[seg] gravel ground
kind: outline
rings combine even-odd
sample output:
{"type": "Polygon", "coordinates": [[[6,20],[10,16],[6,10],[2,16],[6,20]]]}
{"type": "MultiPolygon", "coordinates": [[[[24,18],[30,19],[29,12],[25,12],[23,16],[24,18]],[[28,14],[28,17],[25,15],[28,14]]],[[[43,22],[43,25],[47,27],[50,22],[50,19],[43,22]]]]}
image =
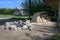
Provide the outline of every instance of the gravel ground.
{"type": "Polygon", "coordinates": [[[17,31],[13,30],[4,30],[4,26],[2,25],[0,25],[0,40],[45,40],[49,38],[55,33],[58,31],[55,29],[55,23],[43,23],[45,24],[41,23],[39,25],[35,23],[36,24],[32,23],[33,25],[33,30],[32,31],[26,30],[15,30],[17,31]]]}

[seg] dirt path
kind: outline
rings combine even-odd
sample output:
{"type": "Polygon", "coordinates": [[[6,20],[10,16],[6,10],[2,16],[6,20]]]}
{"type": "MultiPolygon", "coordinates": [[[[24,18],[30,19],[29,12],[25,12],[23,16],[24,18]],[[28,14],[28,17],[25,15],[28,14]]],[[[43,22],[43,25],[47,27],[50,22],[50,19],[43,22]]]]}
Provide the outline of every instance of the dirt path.
{"type": "Polygon", "coordinates": [[[47,23],[43,24],[41,23],[40,25],[34,24],[32,25],[34,26],[32,31],[24,30],[16,30],[18,31],[10,30],[4,30],[3,28],[3,24],[0,28],[0,40],[46,40],[46,39],[51,37],[53,34],[57,32],[54,25],[56,24],[52,23],[47,23]]]}

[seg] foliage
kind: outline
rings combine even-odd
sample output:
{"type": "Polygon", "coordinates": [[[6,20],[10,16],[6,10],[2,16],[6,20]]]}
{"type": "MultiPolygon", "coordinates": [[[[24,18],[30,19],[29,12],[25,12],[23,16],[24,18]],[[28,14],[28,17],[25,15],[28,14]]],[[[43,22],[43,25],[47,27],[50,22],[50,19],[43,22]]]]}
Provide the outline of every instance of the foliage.
{"type": "Polygon", "coordinates": [[[0,8],[0,14],[8,15],[12,15],[15,11],[17,9],[12,9],[8,8],[10,9],[4,8],[0,8]]]}
{"type": "MultiPolygon", "coordinates": [[[[51,38],[50,38],[46,40],[60,40],[60,32],[58,32],[54,34],[51,38]]],[[[56,28],[60,30],[60,24],[57,24],[56,28]]]]}
{"type": "Polygon", "coordinates": [[[36,12],[48,12],[50,14],[48,14],[51,19],[51,20],[55,21],[57,17],[57,11],[56,10],[52,8],[44,2],[42,2],[39,0],[31,0],[31,4],[30,9],[29,6],[29,1],[27,0],[23,3],[22,2],[22,7],[25,8],[25,12],[26,12],[30,15],[32,15],[36,12]],[[29,9],[31,10],[31,13],[29,13],[29,9]]]}
{"type": "Polygon", "coordinates": [[[54,34],[50,39],[47,40],[60,40],[60,33],[58,33],[54,34]]]}
{"type": "Polygon", "coordinates": [[[57,27],[60,31],[60,24],[57,24],[57,27]]]}

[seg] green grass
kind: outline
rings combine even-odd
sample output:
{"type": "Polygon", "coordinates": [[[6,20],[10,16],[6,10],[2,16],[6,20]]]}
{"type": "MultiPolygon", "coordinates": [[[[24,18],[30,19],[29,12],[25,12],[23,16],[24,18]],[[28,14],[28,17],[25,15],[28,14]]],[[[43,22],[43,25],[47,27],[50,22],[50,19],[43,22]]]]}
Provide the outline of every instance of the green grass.
{"type": "MultiPolygon", "coordinates": [[[[8,15],[0,15],[0,18],[28,18],[30,17],[28,16],[20,16],[8,15]]],[[[33,17],[31,16],[30,16],[31,19],[33,17]]]]}
{"type": "MultiPolygon", "coordinates": [[[[28,18],[30,17],[28,16],[18,16],[10,15],[6,15],[0,14],[0,18],[28,18]]],[[[53,16],[54,17],[49,17],[53,20],[55,20],[57,18],[53,16]]],[[[31,19],[33,17],[31,16],[30,16],[31,19]]]]}
{"type": "Polygon", "coordinates": [[[0,15],[0,18],[8,18],[13,17],[13,15],[0,15]]]}
{"type": "MultiPolygon", "coordinates": [[[[30,18],[28,17],[30,16],[14,16],[14,18],[30,18]]],[[[32,16],[30,17],[31,18],[32,18],[32,16]]]]}

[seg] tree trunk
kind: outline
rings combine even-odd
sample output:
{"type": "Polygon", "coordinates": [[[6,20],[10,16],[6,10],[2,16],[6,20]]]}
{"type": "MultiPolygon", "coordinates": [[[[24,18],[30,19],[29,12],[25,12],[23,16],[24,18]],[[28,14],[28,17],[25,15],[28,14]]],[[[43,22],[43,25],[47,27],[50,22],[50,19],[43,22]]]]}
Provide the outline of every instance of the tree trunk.
{"type": "Polygon", "coordinates": [[[58,0],[42,0],[44,1],[51,7],[55,9],[58,9],[58,0]]]}
{"type": "Polygon", "coordinates": [[[31,9],[31,0],[29,0],[29,18],[30,20],[31,9]]]}
{"type": "Polygon", "coordinates": [[[60,25],[60,0],[59,0],[58,7],[59,8],[58,11],[58,19],[57,20],[60,25]]]}

